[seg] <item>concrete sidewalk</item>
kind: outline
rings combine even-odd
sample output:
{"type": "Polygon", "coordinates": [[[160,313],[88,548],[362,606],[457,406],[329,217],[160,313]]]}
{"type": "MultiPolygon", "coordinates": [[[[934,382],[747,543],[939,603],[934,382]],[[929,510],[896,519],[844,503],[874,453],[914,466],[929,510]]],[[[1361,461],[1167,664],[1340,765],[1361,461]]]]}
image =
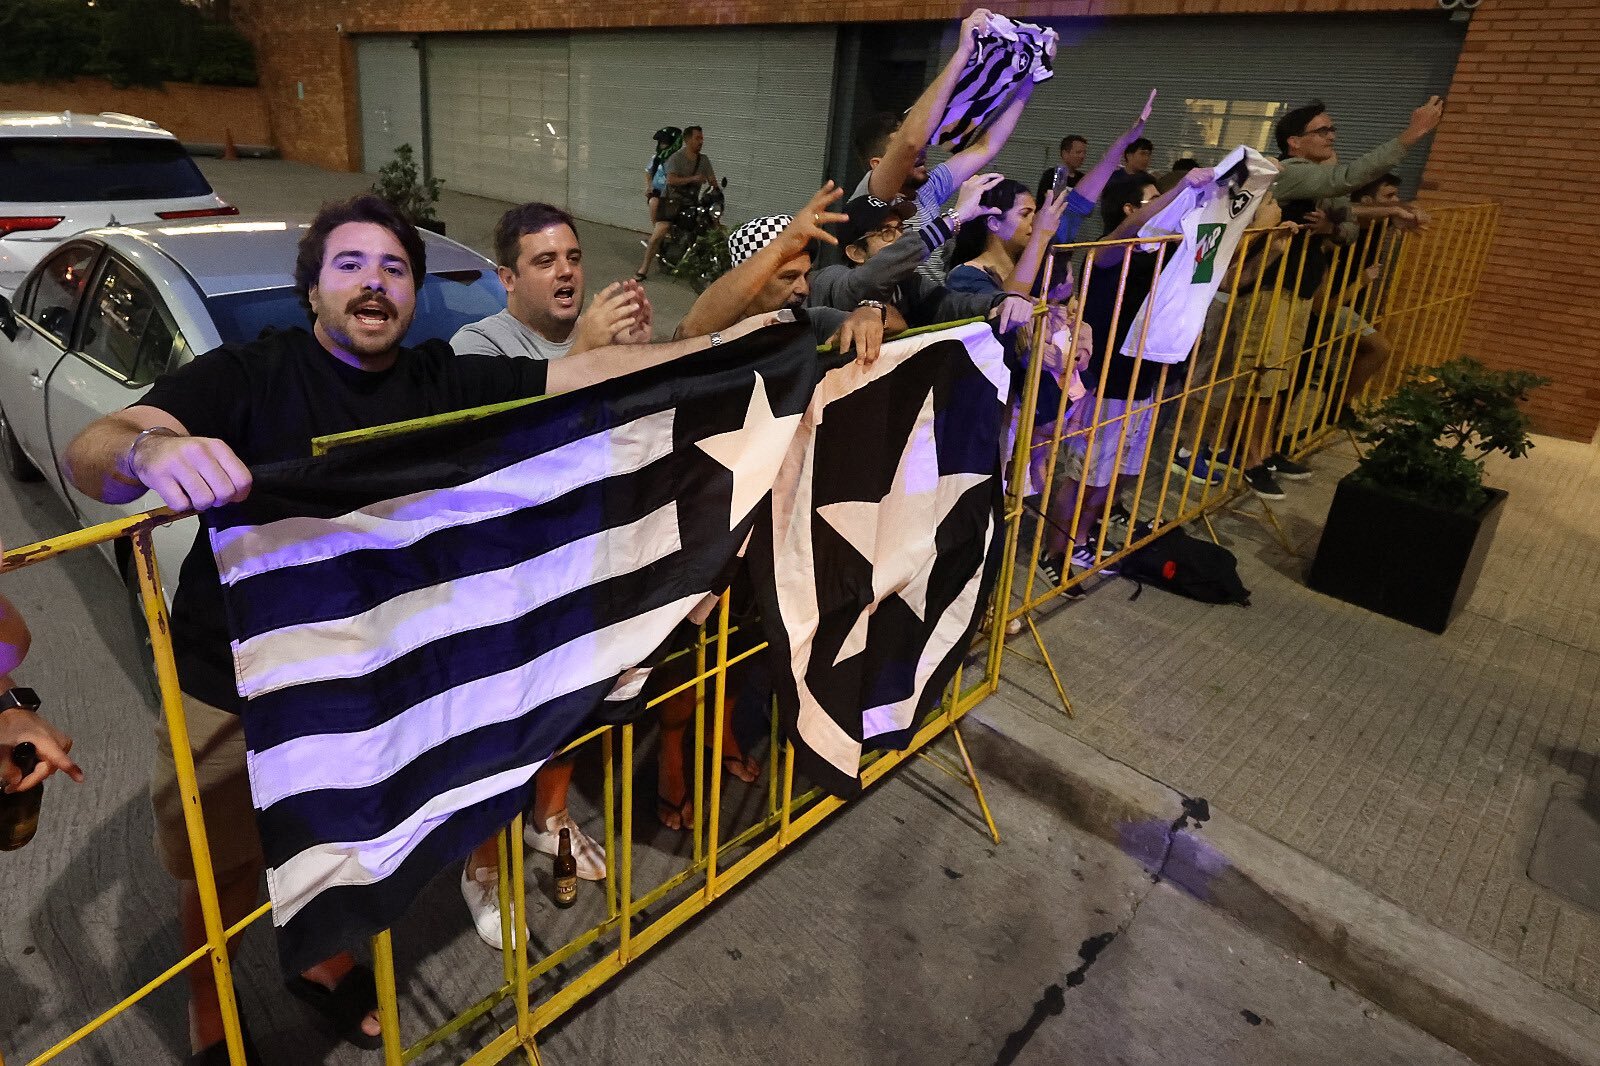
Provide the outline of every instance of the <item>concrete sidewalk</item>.
{"type": "MultiPolygon", "coordinates": [[[[1448,961],[1453,943],[1467,972],[1486,960],[1525,980],[1530,1003],[1545,989],[1561,997],[1544,1005],[1594,1041],[1576,1062],[1600,1059],[1600,916],[1581,888],[1600,884],[1600,871],[1570,871],[1565,895],[1529,878],[1530,859],[1551,799],[1585,796],[1593,813],[1600,790],[1600,454],[1592,447],[1542,438],[1529,459],[1491,464],[1489,481],[1512,494],[1475,598],[1445,636],[1434,636],[1312,593],[1301,582],[1337,478],[1354,465],[1348,446],[1332,447],[1314,459],[1316,480],[1290,486],[1291,498],[1275,506],[1300,555],[1289,555],[1256,521],[1229,515],[1216,522],[1254,596],[1252,608],[1211,607],[1151,590],[1130,603],[1131,584],[1110,578],[1082,600],[1052,611],[1040,626],[1079,717],[1063,715],[1047,673],[1017,656],[1006,659],[1004,697],[980,709],[999,730],[1019,738],[1041,725],[1082,743],[1081,754],[1134,770],[1139,778],[1197,798],[1290,855],[1307,857],[1363,895],[1447,938],[1436,946],[1448,961]]],[[[1497,1021],[1536,1029],[1557,1021],[1537,1014],[1497,1021]]],[[[1560,869],[1580,856],[1557,854],[1542,864],[1560,869]]],[[[1558,1061],[1515,1052],[1503,1062],[1558,1061]]]]}

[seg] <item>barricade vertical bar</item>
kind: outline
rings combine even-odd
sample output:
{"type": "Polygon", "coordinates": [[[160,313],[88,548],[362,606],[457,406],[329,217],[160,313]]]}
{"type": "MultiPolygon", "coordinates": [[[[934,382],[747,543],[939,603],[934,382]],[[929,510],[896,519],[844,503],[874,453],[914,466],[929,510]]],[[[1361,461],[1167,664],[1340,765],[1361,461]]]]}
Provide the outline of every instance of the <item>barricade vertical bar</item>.
{"type": "Polygon", "coordinates": [[[371,938],[375,981],[377,988],[379,1020],[385,1066],[402,1066],[404,1059],[404,1049],[399,1028],[398,1003],[391,930],[385,929],[371,938]]]}
{"type": "Polygon", "coordinates": [[[504,946],[514,943],[514,918],[512,907],[511,873],[509,855],[515,845],[508,827],[501,830],[496,836],[496,851],[497,893],[500,910],[500,921],[502,941],[501,956],[504,984],[510,986],[514,979],[514,969],[511,951],[504,946]]]}
{"type": "Polygon", "coordinates": [[[768,808],[769,816],[776,813],[778,809],[778,782],[776,762],[779,749],[779,711],[776,695],[770,702],[771,711],[770,718],[770,735],[768,753],[769,768],[767,773],[768,793],[768,808]]]}
{"type": "Polygon", "coordinates": [[[631,959],[632,918],[633,910],[632,876],[633,810],[634,746],[634,724],[623,725],[622,746],[621,878],[621,914],[618,956],[621,963],[625,966],[631,959]]]}
{"type": "Polygon", "coordinates": [[[981,784],[964,743],[959,727],[953,723],[950,728],[958,749],[963,765],[990,834],[996,845],[1001,844],[1001,837],[983,792],[981,784]]]}
{"type": "Polygon", "coordinates": [[[793,742],[786,742],[784,747],[782,803],[780,810],[779,837],[779,848],[786,846],[789,841],[793,794],[793,785],[795,762],[793,742]]]}
{"type": "Polygon", "coordinates": [[[511,909],[513,914],[515,968],[514,999],[518,1040],[526,1048],[531,1048],[533,1043],[529,989],[528,942],[530,938],[526,912],[525,849],[521,846],[523,817],[520,811],[510,825],[510,846],[512,893],[511,909]]]}
{"type": "Polygon", "coordinates": [[[207,836],[170,635],[170,623],[150,531],[142,528],[132,534],[132,546],[146,622],[150,631],[164,717],[171,737],[178,788],[182,799],[186,827],[229,1057],[234,1066],[245,1066],[242,1032],[233,984],[225,930],[207,836]]]}
{"type": "Polygon", "coordinates": [[[603,796],[605,831],[605,845],[607,861],[607,874],[605,879],[608,919],[615,919],[618,914],[617,873],[613,859],[616,853],[616,830],[615,767],[613,735],[614,728],[607,728],[602,735],[602,754],[604,781],[603,796]]]}
{"type": "Polygon", "coordinates": [[[705,891],[707,903],[715,899],[718,867],[718,849],[720,837],[720,813],[724,727],[726,712],[726,682],[731,595],[724,591],[718,604],[717,664],[713,688],[713,703],[711,781],[708,815],[709,820],[706,856],[706,878],[705,891]]]}
{"type": "Polygon", "coordinates": [[[694,754],[693,763],[694,785],[693,852],[694,863],[698,865],[704,857],[704,829],[703,814],[705,807],[704,779],[705,713],[706,636],[703,624],[698,630],[695,649],[695,710],[693,748],[694,754]]]}

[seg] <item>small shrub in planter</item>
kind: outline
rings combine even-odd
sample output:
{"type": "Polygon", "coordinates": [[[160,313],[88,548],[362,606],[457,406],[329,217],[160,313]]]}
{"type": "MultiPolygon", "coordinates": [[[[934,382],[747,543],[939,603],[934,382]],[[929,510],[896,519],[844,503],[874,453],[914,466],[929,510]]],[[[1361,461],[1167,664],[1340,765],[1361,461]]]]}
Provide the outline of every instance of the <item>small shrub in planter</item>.
{"type": "Polygon", "coordinates": [[[390,204],[416,226],[441,234],[445,234],[445,225],[438,218],[433,204],[437,203],[444,181],[436,178],[423,179],[410,144],[402,144],[395,150],[395,158],[381,168],[371,191],[390,204]]]}
{"type": "Polygon", "coordinates": [[[1470,598],[1507,494],[1483,485],[1483,463],[1490,454],[1524,457],[1533,445],[1520,404],[1546,380],[1527,371],[1492,371],[1468,357],[1434,367],[1414,369],[1397,392],[1365,415],[1359,437],[1370,447],[1355,471],[1340,482],[1307,583],[1317,591],[1439,633],[1470,598]]]}

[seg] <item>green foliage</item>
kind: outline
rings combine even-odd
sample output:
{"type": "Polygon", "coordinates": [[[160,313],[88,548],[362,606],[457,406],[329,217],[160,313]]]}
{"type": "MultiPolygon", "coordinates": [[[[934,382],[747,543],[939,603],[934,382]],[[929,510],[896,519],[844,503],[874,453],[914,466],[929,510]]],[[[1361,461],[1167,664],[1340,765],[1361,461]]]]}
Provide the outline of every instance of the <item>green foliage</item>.
{"type": "Polygon", "coordinates": [[[433,177],[423,180],[411,146],[403,143],[395,152],[395,158],[383,166],[378,173],[378,180],[372,187],[372,192],[390,204],[413,223],[437,221],[437,216],[433,205],[438,201],[444,181],[433,177]]]}
{"type": "Polygon", "coordinates": [[[229,25],[214,20],[182,0],[97,0],[92,8],[81,0],[3,0],[0,4],[0,82],[47,82],[85,75],[103,77],[118,86],[157,85],[164,81],[247,86],[257,84],[254,53],[249,41],[229,25]]]}
{"type": "Polygon", "coordinates": [[[1484,458],[1496,452],[1515,458],[1525,455],[1532,447],[1527,416],[1518,408],[1531,391],[1549,380],[1527,371],[1492,371],[1471,358],[1460,358],[1434,368],[1414,368],[1399,390],[1363,417],[1360,438],[1372,446],[1357,468],[1357,476],[1373,484],[1451,510],[1473,512],[1488,499],[1482,485],[1484,458]]]}
{"type": "Polygon", "coordinates": [[[728,231],[724,226],[716,225],[700,234],[685,252],[682,258],[672,273],[681,278],[703,278],[707,284],[719,277],[730,268],[728,248],[728,231]]]}
{"type": "Polygon", "coordinates": [[[0,82],[53,81],[73,78],[87,65],[92,49],[98,45],[98,34],[85,33],[84,4],[58,0],[6,0],[0,7],[0,82]]]}

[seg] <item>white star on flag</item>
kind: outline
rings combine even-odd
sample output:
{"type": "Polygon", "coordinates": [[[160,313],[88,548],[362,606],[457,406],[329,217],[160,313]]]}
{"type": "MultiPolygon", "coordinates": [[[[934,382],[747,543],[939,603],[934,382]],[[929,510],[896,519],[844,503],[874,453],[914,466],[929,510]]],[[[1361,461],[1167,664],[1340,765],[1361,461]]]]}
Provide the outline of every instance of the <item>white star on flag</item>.
{"type": "Polygon", "coordinates": [[[897,593],[920,620],[925,619],[927,585],[936,557],[936,530],[964,492],[987,479],[987,474],[961,473],[939,476],[932,396],[930,390],[907,441],[888,492],[878,501],[850,501],[820,506],[816,512],[873,566],[873,601],[858,617],[835,659],[835,666],[864,649],[871,615],[888,594],[897,593]]]}
{"type": "Polygon", "coordinates": [[[771,489],[801,420],[801,414],[777,417],[773,415],[764,380],[757,372],[744,423],[739,429],[712,436],[697,442],[699,448],[733,473],[734,481],[731,504],[729,529],[734,530],[771,489]]]}

